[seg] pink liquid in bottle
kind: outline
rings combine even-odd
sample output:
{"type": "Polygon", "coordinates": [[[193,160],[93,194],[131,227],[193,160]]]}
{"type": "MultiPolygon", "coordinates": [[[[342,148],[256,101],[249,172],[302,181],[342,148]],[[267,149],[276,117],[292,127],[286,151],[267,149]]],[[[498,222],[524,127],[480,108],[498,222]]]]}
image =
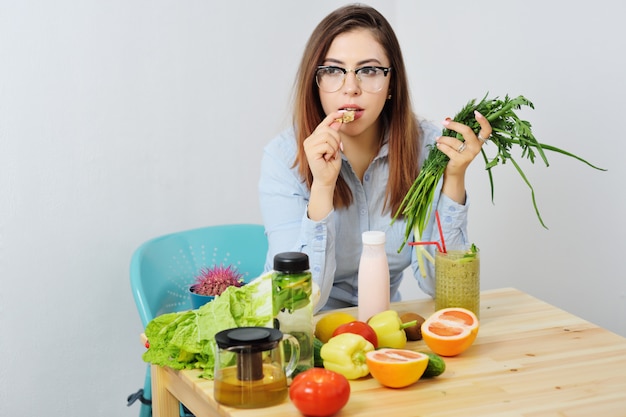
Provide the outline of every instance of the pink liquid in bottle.
{"type": "Polygon", "coordinates": [[[385,251],[385,233],[381,231],[369,231],[362,234],[363,249],[360,261],[358,275],[358,320],[365,322],[374,315],[381,312],[389,309],[390,301],[390,277],[386,252],[385,251]]]}

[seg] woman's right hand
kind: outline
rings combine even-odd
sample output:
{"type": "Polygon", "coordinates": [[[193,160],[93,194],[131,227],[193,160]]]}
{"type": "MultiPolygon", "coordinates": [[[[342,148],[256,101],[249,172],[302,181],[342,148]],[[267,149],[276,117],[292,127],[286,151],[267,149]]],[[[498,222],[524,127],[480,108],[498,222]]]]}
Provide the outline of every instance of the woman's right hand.
{"type": "Polygon", "coordinates": [[[312,173],[314,185],[318,186],[334,188],[341,168],[342,161],[340,152],[343,148],[339,131],[342,122],[335,121],[343,115],[339,112],[334,112],[327,115],[325,119],[321,122],[310,136],[306,138],[303,144],[308,163],[312,173]]]}

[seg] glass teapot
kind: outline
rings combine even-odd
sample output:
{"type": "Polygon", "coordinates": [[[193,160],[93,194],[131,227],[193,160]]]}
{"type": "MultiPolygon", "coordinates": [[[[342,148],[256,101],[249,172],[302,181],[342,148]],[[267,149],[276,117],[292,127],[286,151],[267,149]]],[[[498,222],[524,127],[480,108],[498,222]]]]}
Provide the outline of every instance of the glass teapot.
{"type": "Polygon", "coordinates": [[[222,331],[216,334],[216,353],[214,383],[214,394],[216,401],[224,405],[241,408],[253,408],[264,407],[280,403],[286,399],[288,392],[287,378],[295,371],[300,355],[300,348],[296,338],[277,329],[261,327],[241,327],[222,331]],[[285,356],[290,360],[285,364],[285,356]]]}

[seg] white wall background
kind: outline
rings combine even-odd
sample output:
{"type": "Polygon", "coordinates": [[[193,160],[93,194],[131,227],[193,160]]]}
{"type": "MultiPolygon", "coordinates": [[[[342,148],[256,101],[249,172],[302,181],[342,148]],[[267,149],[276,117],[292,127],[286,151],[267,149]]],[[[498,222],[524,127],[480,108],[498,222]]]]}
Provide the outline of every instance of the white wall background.
{"type": "MultiPolygon", "coordinates": [[[[0,297],[0,416],[134,416],[139,406],[125,407],[126,395],[142,386],[145,367],[141,361],[140,324],[129,288],[128,265],[132,250],[148,238],[176,230],[227,222],[261,222],[255,184],[263,145],[290,121],[289,96],[303,45],[316,22],[344,1],[248,1],[214,2],[207,0],[16,1],[0,0],[0,297]]],[[[469,174],[472,237],[483,251],[483,288],[515,286],[626,337],[626,283],[623,265],[626,202],[624,195],[624,141],[626,32],[622,20],[626,7],[620,0],[576,1],[515,0],[437,1],[370,1],[391,20],[403,45],[417,111],[435,121],[454,114],[468,99],[485,95],[524,94],[536,104],[536,111],[524,112],[541,141],[568,149],[610,170],[602,174],[559,155],[550,155],[551,168],[525,164],[549,231],[540,227],[527,190],[510,165],[496,169],[496,205],[490,202],[488,180],[478,162],[469,174]]],[[[413,282],[403,286],[405,298],[420,297],[413,282]]]]}

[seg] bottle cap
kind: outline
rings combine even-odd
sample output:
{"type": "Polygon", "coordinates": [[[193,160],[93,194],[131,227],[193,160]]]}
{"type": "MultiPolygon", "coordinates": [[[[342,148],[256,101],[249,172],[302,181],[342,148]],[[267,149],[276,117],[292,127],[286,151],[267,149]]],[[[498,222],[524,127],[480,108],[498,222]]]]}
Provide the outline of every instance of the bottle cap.
{"type": "Polygon", "coordinates": [[[370,245],[375,245],[384,244],[386,241],[386,236],[384,232],[380,231],[367,231],[362,233],[362,240],[363,244],[370,245]]]}
{"type": "Polygon", "coordinates": [[[296,273],[306,271],[309,269],[309,259],[307,254],[299,252],[284,252],[275,255],[274,260],[274,270],[287,273],[296,273]]]}

